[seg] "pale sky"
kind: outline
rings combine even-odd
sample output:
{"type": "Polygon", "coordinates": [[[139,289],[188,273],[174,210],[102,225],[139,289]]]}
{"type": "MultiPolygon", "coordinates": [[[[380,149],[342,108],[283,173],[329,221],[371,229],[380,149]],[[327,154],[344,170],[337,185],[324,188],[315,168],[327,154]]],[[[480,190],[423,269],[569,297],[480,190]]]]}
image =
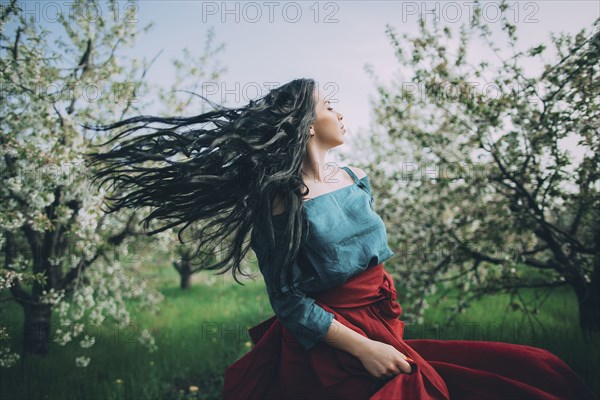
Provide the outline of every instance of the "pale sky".
{"type": "MultiPolygon", "coordinates": [[[[347,144],[335,149],[332,153],[349,151],[357,142],[358,134],[368,134],[371,124],[370,96],[375,94],[374,85],[364,68],[369,63],[382,83],[389,83],[399,68],[391,45],[385,34],[385,23],[392,24],[399,37],[404,31],[413,35],[418,33],[417,20],[420,12],[438,8],[439,14],[426,14],[430,21],[437,15],[442,25],[447,25],[457,33],[459,26],[468,21],[473,9],[473,2],[433,1],[295,1],[222,2],[142,0],[138,13],[141,26],[150,21],[156,21],[153,30],[139,40],[135,50],[141,56],[151,58],[160,50],[164,50],[148,77],[157,81],[167,81],[171,73],[169,60],[177,56],[184,46],[201,54],[207,28],[214,25],[216,43],[226,43],[225,51],[221,53],[220,60],[228,69],[218,86],[209,86],[204,94],[211,100],[232,106],[245,104],[252,98],[266,94],[269,86],[275,86],[299,77],[313,77],[330,97],[334,107],[344,114],[344,123],[347,128],[347,144]]],[[[564,32],[575,33],[584,28],[589,31],[595,19],[600,16],[600,1],[524,1],[511,3],[510,14],[517,29],[520,49],[543,43],[551,47],[550,34],[564,32]]],[[[502,49],[506,35],[501,34],[497,14],[499,1],[483,1],[482,5],[486,21],[495,35],[496,42],[502,49]]],[[[471,60],[486,58],[493,63],[495,59],[481,41],[474,40],[476,46],[469,51],[471,60]]],[[[526,71],[535,72],[539,65],[528,65],[526,71]]]]}
{"type": "MultiPolygon", "coordinates": [[[[140,28],[153,21],[155,25],[148,33],[140,35],[134,48],[128,51],[130,56],[149,60],[163,50],[147,77],[155,83],[167,85],[173,78],[172,59],[180,55],[185,46],[198,56],[202,53],[208,28],[214,26],[216,43],[225,43],[225,50],[219,54],[219,62],[228,69],[217,84],[207,86],[208,91],[202,93],[211,100],[230,106],[243,105],[251,99],[266,94],[269,88],[302,77],[314,78],[329,97],[334,107],[344,115],[348,144],[360,133],[367,134],[371,126],[370,97],[375,94],[374,85],[364,68],[369,63],[381,83],[390,83],[399,68],[392,47],[385,35],[385,23],[392,24],[400,39],[402,33],[418,34],[417,22],[420,12],[438,9],[438,14],[427,13],[428,21],[438,16],[441,25],[447,25],[457,34],[459,26],[468,21],[474,5],[469,1],[255,1],[197,1],[139,0],[139,9],[132,9],[125,0],[118,3],[123,15],[132,10],[140,28]]],[[[600,1],[532,1],[510,2],[510,15],[517,27],[520,49],[543,43],[551,47],[549,39],[551,32],[577,32],[584,28],[590,32],[594,20],[600,16],[600,1]]],[[[498,34],[500,27],[497,17],[499,1],[482,1],[483,13],[498,45],[502,48],[505,34],[498,34]]],[[[21,1],[34,14],[44,16],[67,10],[63,2],[21,1]]],[[[495,59],[480,41],[474,40],[475,46],[468,52],[470,60],[495,59]]],[[[529,64],[525,72],[534,72],[541,66],[529,64]]],[[[45,23],[50,29],[59,24],[45,23]]]]}

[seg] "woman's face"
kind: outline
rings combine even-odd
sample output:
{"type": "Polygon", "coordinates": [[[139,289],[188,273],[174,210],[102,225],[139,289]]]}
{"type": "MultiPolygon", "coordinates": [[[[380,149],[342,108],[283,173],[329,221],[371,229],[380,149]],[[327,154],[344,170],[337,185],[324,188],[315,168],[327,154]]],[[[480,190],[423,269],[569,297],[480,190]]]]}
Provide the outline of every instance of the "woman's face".
{"type": "Polygon", "coordinates": [[[338,146],[344,143],[343,137],[346,131],[342,122],[343,115],[334,109],[325,95],[320,89],[315,89],[316,107],[316,118],[311,127],[310,134],[315,134],[309,137],[309,141],[316,141],[319,145],[328,149],[338,146]]]}

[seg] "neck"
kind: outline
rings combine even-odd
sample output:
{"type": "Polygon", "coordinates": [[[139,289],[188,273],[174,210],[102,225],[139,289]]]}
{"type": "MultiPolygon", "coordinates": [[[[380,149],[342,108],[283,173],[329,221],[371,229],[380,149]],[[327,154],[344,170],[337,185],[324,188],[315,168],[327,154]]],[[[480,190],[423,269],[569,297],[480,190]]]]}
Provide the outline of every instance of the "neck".
{"type": "Polygon", "coordinates": [[[315,147],[308,145],[307,152],[302,164],[301,170],[301,174],[304,179],[310,179],[316,182],[322,182],[327,172],[326,163],[325,158],[328,150],[315,147]]]}

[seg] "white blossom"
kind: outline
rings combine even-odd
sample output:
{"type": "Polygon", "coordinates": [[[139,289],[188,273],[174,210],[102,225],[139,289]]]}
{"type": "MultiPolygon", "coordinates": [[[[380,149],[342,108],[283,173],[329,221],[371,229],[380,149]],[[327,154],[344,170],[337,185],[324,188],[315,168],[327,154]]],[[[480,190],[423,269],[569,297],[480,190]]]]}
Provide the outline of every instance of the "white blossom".
{"type": "Polygon", "coordinates": [[[0,290],[9,288],[13,285],[15,281],[19,281],[23,279],[23,274],[9,270],[4,270],[0,271],[0,290]]]}
{"type": "Polygon", "coordinates": [[[91,360],[91,358],[90,357],[80,356],[75,359],[77,368],[78,367],[87,367],[89,364],[91,360]]]}
{"type": "Polygon", "coordinates": [[[41,295],[40,297],[40,301],[41,303],[53,305],[58,303],[63,298],[65,294],[65,290],[64,289],[58,290],[58,291],[53,288],[52,287],[49,291],[43,290],[41,295]]]}
{"type": "Polygon", "coordinates": [[[147,347],[150,352],[155,352],[157,349],[154,338],[147,329],[143,329],[140,336],[139,337],[139,341],[146,347],[147,347]]]}
{"type": "Polygon", "coordinates": [[[80,342],[80,346],[83,348],[89,348],[94,345],[95,341],[95,337],[90,337],[87,335],[85,335],[84,340],[83,338],[80,342]]]}

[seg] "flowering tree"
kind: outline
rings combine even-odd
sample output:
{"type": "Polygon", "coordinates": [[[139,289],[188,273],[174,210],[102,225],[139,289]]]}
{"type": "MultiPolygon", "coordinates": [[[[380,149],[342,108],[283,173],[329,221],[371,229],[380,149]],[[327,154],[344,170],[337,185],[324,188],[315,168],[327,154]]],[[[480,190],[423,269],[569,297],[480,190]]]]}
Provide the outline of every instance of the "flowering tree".
{"type": "Polygon", "coordinates": [[[544,43],[522,52],[516,49],[516,26],[510,22],[503,1],[501,26],[511,55],[505,58],[493,41],[489,26],[484,23],[477,7],[469,25],[462,26],[456,52],[450,51],[453,31],[434,20],[432,33],[420,19],[420,36],[399,39],[391,27],[386,30],[401,65],[413,74],[390,88],[377,84],[378,98],[374,105],[379,123],[385,132],[382,136],[374,135],[372,148],[378,149],[374,165],[384,166],[374,173],[374,183],[381,199],[381,215],[390,227],[389,238],[400,257],[395,267],[406,290],[407,315],[421,322],[424,309],[429,307],[423,296],[442,290],[446,293],[455,288],[460,290],[449,313],[450,321],[472,301],[488,294],[510,292],[512,308],[519,308],[534,322],[540,303],[525,301],[519,290],[523,288],[536,288],[542,302],[555,287],[567,285],[574,289],[579,303],[580,324],[585,333],[600,329],[600,146],[598,94],[600,90],[600,40],[598,19],[591,34],[583,30],[574,37],[564,34],[552,38],[559,59],[546,65],[539,76],[528,76],[521,65],[522,59],[537,60],[546,50],[544,43]],[[497,70],[492,72],[488,58],[475,65],[467,61],[467,50],[472,34],[478,34],[499,62],[497,70]]]}
{"type": "MultiPolygon", "coordinates": [[[[57,16],[56,23],[66,33],[51,41],[51,33],[36,22],[36,16],[27,17],[15,0],[0,8],[1,76],[1,137],[0,164],[2,184],[0,188],[0,241],[3,259],[0,268],[0,295],[21,305],[25,314],[24,332],[25,352],[43,354],[47,352],[52,310],[58,311],[58,328],[53,332],[57,343],[63,345],[86,333],[86,323],[98,327],[108,315],[122,328],[132,322],[124,302],[127,298],[139,300],[140,307],[156,311],[163,296],[129,271],[128,264],[138,262],[140,254],[127,254],[130,248],[141,248],[149,239],[140,234],[139,219],[135,212],[106,214],[101,208],[106,192],[90,186],[91,171],[85,170],[83,154],[106,138],[98,134],[91,136],[81,126],[109,123],[143,107],[142,96],[149,87],[144,78],[151,64],[116,56],[123,46],[131,46],[138,34],[148,31],[150,24],[137,31],[135,3],[106,2],[76,0],[65,4],[69,9],[57,16]]],[[[7,326],[0,322],[0,366],[10,366],[19,356],[1,344],[8,339],[7,326]]],[[[172,246],[173,232],[166,231],[151,238],[158,247],[172,246]]],[[[154,339],[144,328],[137,338],[152,351],[156,348],[154,339]]],[[[93,345],[94,337],[86,334],[79,343],[83,349],[93,345]]],[[[86,366],[90,358],[83,356],[77,358],[77,365],[86,366]]]]}

